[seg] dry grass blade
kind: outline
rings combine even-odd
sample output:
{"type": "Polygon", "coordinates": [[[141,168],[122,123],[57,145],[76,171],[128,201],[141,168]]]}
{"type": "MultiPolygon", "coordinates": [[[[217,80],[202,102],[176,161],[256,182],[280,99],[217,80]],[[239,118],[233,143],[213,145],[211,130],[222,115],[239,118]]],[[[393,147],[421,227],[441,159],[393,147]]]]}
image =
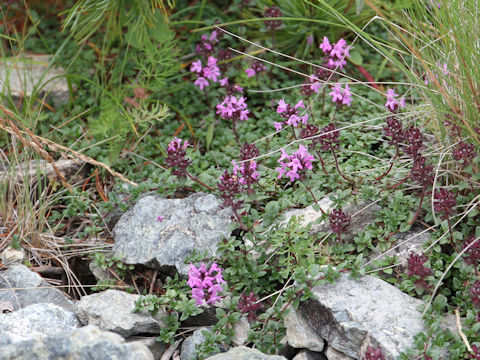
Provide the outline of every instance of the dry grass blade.
{"type": "MultiPolygon", "coordinates": [[[[96,166],[102,167],[112,175],[133,186],[138,186],[138,184],[126,178],[121,174],[115,171],[105,164],[95,160],[85,155],[47,139],[33,134],[29,135],[32,136],[37,141],[45,145],[51,149],[57,151],[64,153],[71,158],[78,159],[90,164],[96,166]],[[71,155],[67,154],[71,152],[71,155]]],[[[22,135],[23,131],[18,130],[18,133],[13,129],[5,124],[0,123],[0,128],[17,137],[22,141],[23,137],[22,135]]],[[[26,146],[30,145],[34,147],[31,143],[27,142],[26,146]]],[[[4,120],[1,117],[0,120],[4,120]]]]}
{"type": "Polygon", "coordinates": [[[21,133],[19,129],[16,125],[14,121],[15,120],[12,114],[2,106],[0,104],[0,107],[6,115],[6,119],[1,117],[0,116],[0,120],[5,127],[7,122],[8,123],[12,131],[11,133],[19,139],[22,144],[26,147],[31,147],[47,161],[51,164],[56,174],[61,181],[63,186],[72,192],[73,190],[72,186],[69,184],[64,176],[59,170],[55,163],[54,159],[41,146],[37,140],[35,135],[26,127],[22,125],[26,132],[30,137],[31,141],[27,140],[21,133]]]}

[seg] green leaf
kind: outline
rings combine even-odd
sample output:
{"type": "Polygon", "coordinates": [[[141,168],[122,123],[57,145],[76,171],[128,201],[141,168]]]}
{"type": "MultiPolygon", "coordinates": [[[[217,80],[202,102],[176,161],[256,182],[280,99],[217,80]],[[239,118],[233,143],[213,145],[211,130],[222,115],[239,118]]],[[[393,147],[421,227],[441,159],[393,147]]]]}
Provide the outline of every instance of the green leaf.
{"type": "Polygon", "coordinates": [[[350,52],[351,57],[348,59],[355,65],[362,65],[363,63],[363,58],[359,51],[355,49],[350,52]]]}
{"type": "Polygon", "coordinates": [[[207,152],[210,148],[210,146],[212,142],[214,134],[215,122],[216,121],[212,121],[208,127],[206,134],[206,146],[207,152]]]}

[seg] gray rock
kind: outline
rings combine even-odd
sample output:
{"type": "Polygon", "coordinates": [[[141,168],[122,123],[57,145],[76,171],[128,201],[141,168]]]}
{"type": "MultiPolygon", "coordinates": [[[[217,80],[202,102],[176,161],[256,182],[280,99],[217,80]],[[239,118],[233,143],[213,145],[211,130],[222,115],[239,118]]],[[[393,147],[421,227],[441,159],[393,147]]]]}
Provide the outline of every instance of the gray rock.
{"type": "Polygon", "coordinates": [[[10,313],[4,314],[0,314],[0,333],[5,333],[8,337],[10,342],[18,342],[59,333],[76,328],[80,326],[79,322],[74,314],[56,305],[48,303],[39,303],[30,305],[20,310],[10,313]]]}
{"type": "Polygon", "coordinates": [[[184,264],[184,259],[194,251],[206,251],[207,256],[216,257],[218,242],[231,235],[228,229],[232,214],[230,208],[221,209],[221,202],[216,196],[209,194],[197,193],[183,199],[165,199],[159,196],[153,195],[146,196],[138,201],[135,206],[124,214],[115,226],[114,231],[115,244],[113,250],[115,256],[123,257],[122,260],[128,264],[141,264],[164,271],[169,271],[175,268],[181,274],[188,274],[188,265],[184,264]],[[157,216],[163,216],[163,221],[157,221],[157,216]]]}
{"type": "Polygon", "coordinates": [[[250,329],[250,325],[246,317],[241,317],[237,322],[233,324],[233,334],[232,341],[233,345],[238,346],[245,344],[248,338],[248,330],[250,329]]]}
{"type": "Polygon", "coordinates": [[[369,256],[369,260],[381,260],[385,257],[389,257],[396,256],[396,263],[399,263],[401,267],[405,269],[407,266],[407,260],[411,252],[418,254],[423,253],[424,245],[429,241],[431,233],[430,231],[424,232],[423,228],[416,227],[411,230],[406,232],[397,234],[392,237],[396,240],[392,243],[391,250],[382,253],[377,247],[369,256]]]}
{"type": "MultiPolygon", "coordinates": [[[[303,227],[306,227],[309,223],[317,221],[321,216],[322,214],[320,210],[318,211],[313,208],[313,204],[301,209],[291,209],[284,212],[285,220],[281,223],[287,224],[290,219],[294,216],[298,218],[302,217],[301,223],[303,227]]],[[[333,202],[328,196],[318,201],[318,205],[320,206],[323,211],[328,212],[333,209],[334,209],[333,202]]],[[[312,224],[313,227],[318,226],[317,224],[312,224]]]]}
{"type": "Polygon", "coordinates": [[[195,352],[196,346],[201,344],[205,341],[205,337],[203,336],[202,331],[209,330],[209,329],[204,327],[198,329],[193,332],[191,336],[187,337],[182,343],[180,355],[180,360],[194,360],[197,358],[195,352]]]}
{"type": "Polygon", "coordinates": [[[11,247],[7,247],[1,254],[1,260],[4,265],[8,265],[14,263],[22,263],[25,259],[25,253],[23,249],[21,248],[18,250],[11,247]]]}
{"type": "Polygon", "coordinates": [[[330,346],[326,349],[325,354],[326,358],[329,360],[353,360],[353,358],[344,354],[344,353],[338,351],[333,348],[333,347],[330,346]]]}
{"type": "MultiPolygon", "coordinates": [[[[342,241],[349,242],[369,224],[375,222],[376,216],[375,212],[381,210],[381,207],[377,204],[369,203],[364,203],[360,204],[348,204],[341,209],[348,215],[352,216],[351,223],[347,234],[342,235],[342,241]]],[[[286,220],[282,223],[286,223],[292,216],[298,217],[303,216],[302,225],[306,226],[311,222],[310,233],[313,234],[321,232],[328,232],[331,230],[328,222],[318,222],[322,214],[314,210],[312,205],[311,205],[303,209],[295,209],[285,212],[286,220]]],[[[326,197],[319,201],[320,207],[326,212],[334,209],[332,201],[327,197],[326,197]]]]}
{"type": "Polygon", "coordinates": [[[155,360],[159,360],[164,353],[167,348],[167,345],[160,341],[156,341],[156,337],[147,337],[131,336],[133,337],[128,337],[126,340],[127,343],[133,343],[137,342],[146,346],[151,352],[155,360]]]}
{"type": "MultiPolygon", "coordinates": [[[[25,179],[32,183],[39,176],[46,176],[47,178],[52,180],[57,179],[58,176],[52,164],[44,160],[38,159],[23,163],[11,169],[7,169],[3,171],[0,171],[0,183],[8,180],[13,182],[18,185],[23,184],[25,179]]],[[[74,160],[64,159],[60,159],[54,162],[57,169],[67,180],[71,185],[82,181],[86,178],[84,163],[74,160]]]]}
{"type": "Polygon", "coordinates": [[[286,358],[282,356],[274,355],[267,355],[255,349],[250,348],[243,346],[233,348],[227,352],[215,355],[207,358],[206,360],[286,360],[286,358]]]}
{"type": "Polygon", "coordinates": [[[41,303],[51,303],[59,306],[69,311],[74,311],[74,303],[66,297],[66,295],[59,290],[51,286],[36,273],[31,271],[25,266],[21,264],[12,264],[8,269],[0,274],[0,297],[0,301],[7,301],[14,305],[15,310],[25,307],[32,304],[41,303]]]}
{"type": "Polygon", "coordinates": [[[109,280],[115,279],[113,275],[108,271],[97,265],[96,265],[94,261],[89,262],[89,269],[98,282],[105,282],[109,280]]]}
{"type": "Polygon", "coordinates": [[[94,326],[87,326],[82,328],[44,337],[8,345],[4,346],[0,346],[0,358],[3,360],[42,360],[57,359],[80,360],[153,360],[153,355],[146,346],[137,342],[128,344],[120,335],[108,332],[103,332],[94,326]]]}
{"type": "Polygon", "coordinates": [[[320,353],[307,350],[302,350],[291,360],[326,360],[325,356],[324,355],[320,353]]]}
{"type": "Polygon", "coordinates": [[[284,318],[284,324],[286,328],[286,336],[289,345],[295,348],[303,348],[320,353],[324,347],[324,340],[314,331],[310,327],[305,319],[290,306],[290,310],[284,318]]]}
{"type": "Polygon", "coordinates": [[[363,277],[358,280],[350,279],[347,274],[343,274],[335,283],[323,285],[313,288],[314,298],[300,304],[298,312],[302,314],[311,328],[317,332],[333,348],[356,359],[363,356],[361,349],[368,343],[375,347],[381,347],[386,360],[393,360],[403,351],[412,346],[414,335],[424,330],[421,314],[417,309],[423,302],[408,295],[391,285],[378,278],[367,276],[363,277]]]}
{"type": "Polygon", "coordinates": [[[109,289],[98,293],[82,297],[76,304],[76,308],[75,312],[82,324],[98,326],[101,330],[114,332],[124,336],[128,336],[143,333],[159,334],[160,328],[164,326],[160,319],[163,313],[159,312],[154,319],[148,312],[137,312],[133,313],[135,306],[135,301],[139,299],[141,295],[130,294],[122,291],[109,289]]]}
{"type": "Polygon", "coordinates": [[[58,66],[48,69],[48,65],[52,57],[49,55],[27,55],[25,54],[21,57],[6,59],[0,62],[0,92],[4,94],[10,94],[16,100],[24,96],[32,96],[36,86],[41,91],[37,94],[41,100],[45,94],[54,101],[55,107],[69,100],[69,92],[64,69],[58,66]]]}

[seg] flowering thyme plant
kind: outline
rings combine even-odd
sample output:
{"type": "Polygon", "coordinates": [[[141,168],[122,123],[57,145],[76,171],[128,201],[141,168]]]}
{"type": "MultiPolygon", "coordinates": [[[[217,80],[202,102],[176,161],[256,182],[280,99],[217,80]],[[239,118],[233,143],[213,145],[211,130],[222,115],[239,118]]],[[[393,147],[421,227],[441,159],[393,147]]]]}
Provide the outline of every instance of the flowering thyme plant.
{"type": "Polygon", "coordinates": [[[189,278],[187,283],[192,289],[192,296],[196,301],[197,306],[209,304],[214,304],[221,299],[218,294],[222,289],[222,284],[225,284],[222,274],[222,269],[219,268],[216,263],[213,263],[207,271],[205,263],[201,263],[200,267],[196,268],[193,264],[190,264],[190,269],[188,273],[189,278]]]}

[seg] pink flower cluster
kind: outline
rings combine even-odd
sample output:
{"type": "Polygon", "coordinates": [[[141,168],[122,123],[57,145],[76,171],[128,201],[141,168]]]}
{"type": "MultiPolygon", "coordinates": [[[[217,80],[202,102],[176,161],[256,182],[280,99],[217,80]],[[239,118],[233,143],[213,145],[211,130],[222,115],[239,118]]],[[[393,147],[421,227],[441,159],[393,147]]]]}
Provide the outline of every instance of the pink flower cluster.
{"type": "Polygon", "coordinates": [[[340,84],[335,84],[333,91],[328,94],[332,97],[332,101],[338,104],[339,105],[344,105],[351,106],[352,98],[352,94],[348,85],[349,84],[345,84],[345,88],[342,88],[340,84]]]}
{"type": "Polygon", "coordinates": [[[225,284],[222,274],[222,269],[215,263],[212,264],[209,270],[207,270],[205,263],[201,263],[200,267],[196,268],[193,264],[190,264],[190,269],[188,273],[189,278],[187,283],[192,289],[192,296],[196,301],[196,305],[198,306],[206,304],[212,304],[221,299],[217,293],[223,290],[221,284],[225,284]]]}
{"type": "Polygon", "coordinates": [[[233,119],[234,120],[239,120],[244,121],[248,119],[249,110],[247,109],[246,98],[242,96],[237,99],[234,95],[224,97],[224,101],[216,106],[217,110],[216,114],[220,114],[221,117],[227,120],[233,119]]]}
{"type": "Polygon", "coordinates": [[[214,45],[219,41],[218,37],[220,36],[219,31],[215,29],[216,30],[213,30],[209,37],[207,34],[202,35],[200,42],[196,44],[196,53],[202,56],[206,56],[210,54],[214,51],[214,45]]]}
{"type": "Polygon", "coordinates": [[[221,74],[218,66],[217,65],[217,59],[211,56],[207,60],[207,66],[203,67],[201,60],[194,61],[191,66],[190,69],[192,72],[197,73],[197,80],[193,83],[202,90],[209,85],[209,80],[214,81],[212,82],[217,82],[221,74]]]}
{"type": "Polygon", "coordinates": [[[308,114],[302,115],[304,116],[299,116],[297,110],[299,108],[305,108],[303,101],[299,101],[293,108],[290,104],[288,104],[283,100],[278,101],[277,112],[283,117],[287,119],[286,121],[278,122],[274,122],[275,129],[278,131],[285,125],[291,125],[298,128],[299,123],[307,124],[308,120],[308,114]]]}
{"type": "Polygon", "coordinates": [[[165,159],[165,163],[167,167],[171,169],[171,173],[182,178],[186,177],[187,171],[187,167],[192,163],[186,156],[186,150],[189,145],[187,139],[182,143],[182,139],[175,137],[169,144],[167,150],[167,156],[165,159]]]}
{"type": "Polygon", "coordinates": [[[387,101],[384,105],[393,112],[397,110],[406,106],[405,99],[403,96],[397,102],[396,97],[399,95],[395,93],[394,89],[388,89],[387,92],[387,101]]]}
{"type": "Polygon", "coordinates": [[[278,160],[280,167],[276,168],[279,174],[278,178],[282,178],[285,174],[292,182],[301,177],[306,169],[313,170],[312,162],[314,158],[307,150],[303,145],[300,145],[298,151],[289,156],[284,149],[281,149],[282,156],[278,160]]]}
{"type": "Polygon", "coordinates": [[[345,64],[346,66],[346,62],[345,58],[350,58],[350,52],[349,54],[350,46],[346,46],[346,42],[342,37],[337,43],[331,44],[326,36],[324,36],[323,41],[320,45],[319,48],[329,57],[327,61],[327,67],[332,69],[338,67],[342,70],[345,64]]]}
{"type": "Polygon", "coordinates": [[[246,162],[242,162],[239,167],[235,160],[232,160],[233,168],[233,173],[238,179],[239,184],[243,185],[247,185],[249,188],[253,184],[257,182],[259,177],[259,174],[257,170],[257,163],[253,160],[246,162]]]}
{"type": "Polygon", "coordinates": [[[251,77],[261,72],[266,70],[265,66],[260,62],[256,60],[255,60],[251,66],[251,67],[246,69],[245,71],[247,75],[247,77],[251,77]]]}

